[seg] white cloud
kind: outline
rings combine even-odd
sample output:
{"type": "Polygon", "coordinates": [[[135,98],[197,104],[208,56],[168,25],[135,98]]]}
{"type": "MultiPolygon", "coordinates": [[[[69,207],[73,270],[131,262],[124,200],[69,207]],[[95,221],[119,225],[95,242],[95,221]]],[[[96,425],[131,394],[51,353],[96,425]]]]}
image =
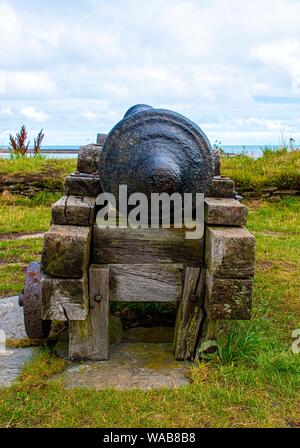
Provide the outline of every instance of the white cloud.
{"type": "Polygon", "coordinates": [[[39,98],[50,96],[56,93],[56,85],[55,83],[47,72],[39,71],[0,71],[0,95],[10,98],[23,97],[32,97],[36,96],[39,98]]]}
{"type": "MultiPolygon", "coordinates": [[[[278,98],[300,98],[300,47],[299,28],[300,0],[253,0],[247,3],[236,0],[152,0],[148,3],[137,0],[116,0],[112,2],[95,0],[45,0],[36,7],[36,0],[27,0],[24,9],[24,0],[0,1],[0,99],[13,111],[31,108],[29,114],[34,121],[47,119],[48,133],[63,136],[76,145],[80,134],[93,139],[97,131],[108,131],[133,103],[144,102],[160,107],[169,107],[186,114],[207,130],[209,138],[213,140],[223,132],[226,138],[241,139],[241,143],[256,141],[255,128],[262,140],[282,128],[287,128],[296,133],[300,131],[298,119],[300,103],[290,107],[276,102],[278,98]],[[258,102],[255,97],[268,97],[274,104],[258,102]]],[[[6,126],[18,127],[20,115],[1,114],[6,126]]]]}
{"type": "Polygon", "coordinates": [[[38,123],[43,122],[47,120],[48,116],[47,114],[40,110],[36,110],[34,107],[28,106],[29,107],[24,107],[20,110],[20,114],[26,118],[33,121],[38,122],[38,123]]]}
{"type": "Polygon", "coordinates": [[[0,110],[0,114],[3,115],[11,117],[14,117],[15,115],[11,108],[9,107],[5,107],[0,110]]]}
{"type": "Polygon", "coordinates": [[[81,113],[80,116],[89,121],[95,121],[99,119],[99,114],[92,111],[88,111],[81,113]]]}

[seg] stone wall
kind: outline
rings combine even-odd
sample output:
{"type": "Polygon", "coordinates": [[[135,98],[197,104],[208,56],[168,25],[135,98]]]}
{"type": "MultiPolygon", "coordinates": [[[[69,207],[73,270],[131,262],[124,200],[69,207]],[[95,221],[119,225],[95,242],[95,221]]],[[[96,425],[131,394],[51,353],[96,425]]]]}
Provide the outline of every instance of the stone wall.
{"type": "Polygon", "coordinates": [[[41,173],[38,173],[34,175],[23,175],[25,176],[15,175],[7,176],[4,178],[0,179],[0,195],[3,191],[7,191],[13,194],[31,198],[37,193],[42,191],[54,193],[63,193],[64,178],[59,178],[57,175],[46,177],[41,173]]]}
{"type": "Polygon", "coordinates": [[[241,188],[236,185],[236,190],[243,198],[248,199],[266,199],[274,202],[289,197],[300,197],[300,189],[288,189],[270,185],[263,187],[259,190],[241,188]]]}
{"type": "MultiPolygon", "coordinates": [[[[54,193],[63,193],[63,188],[64,180],[56,176],[44,178],[40,173],[35,175],[19,176],[11,176],[4,179],[0,179],[0,195],[4,190],[8,191],[12,194],[21,195],[27,197],[33,197],[37,192],[44,191],[54,193]]],[[[266,199],[272,201],[276,201],[288,197],[300,197],[300,189],[287,189],[269,185],[271,186],[266,186],[259,190],[241,188],[238,186],[235,187],[237,193],[247,199],[266,199]]]]}

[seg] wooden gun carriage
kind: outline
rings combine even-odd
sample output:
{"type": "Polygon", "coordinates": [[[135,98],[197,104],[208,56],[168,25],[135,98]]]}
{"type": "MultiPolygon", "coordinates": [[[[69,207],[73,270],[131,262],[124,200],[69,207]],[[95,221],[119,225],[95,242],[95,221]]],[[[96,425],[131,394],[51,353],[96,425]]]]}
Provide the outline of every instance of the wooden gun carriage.
{"type": "Polygon", "coordinates": [[[41,263],[31,263],[28,268],[25,287],[20,303],[24,308],[25,325],[29,338],[43,338],[48,336],[51,321],[69,321],[69,359],[107,360],[109,356],[109,304],[114,301],[174,302],[178,304],[174,336],[174,355],[177,360],[194,359],[201,342],[206,339],[208,324],[225,319],[249,319],[251,315],[255,251],[255,238],[246,230],[247,208],[237,200],[233,181],[220,175],[219,156],[213,152],[207,139],[198,126],[179,114],[138,104],[130,109],[104,140],[101,134],[101,143],[80,147],[76,173],[66,177],[64,185],[64,195],[52,208],[52,221],[50,229],[44,236],[43,249],[41,263]],[[105,228],[97,226],[96,217],[98,209],[96,198],[104,190],[118,195],[117,188],[121,184],[127,184],[129,193],[140,191],[148,195],[152,192],[201,192],[205,194],[204,235],[199,239],[185,239],[185,228],[122,228],[105,228]]]}

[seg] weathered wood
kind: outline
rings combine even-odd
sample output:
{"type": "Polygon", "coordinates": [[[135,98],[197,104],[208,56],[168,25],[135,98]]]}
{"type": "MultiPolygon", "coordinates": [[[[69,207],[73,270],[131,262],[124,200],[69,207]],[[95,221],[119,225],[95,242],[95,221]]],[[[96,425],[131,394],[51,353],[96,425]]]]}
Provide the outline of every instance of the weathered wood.
{"type": "Polygon", "coordinates": [[[94,217],[95,203],[96,199],[93,197],[64,196],[56,202],[52,207],[52,224],[64,225],[89,226],[93,224],[94,217]]]}
{"type": "Polygon", "coordinates": [[[200,239],[186,239],[185,236],[186,229],[165,228],[153,229],[112,228],[108,229],[94,226],[93,235],[93,250],[92,259],[94,264],[118,263],[122,264],[141,263],[183,263],[192,266],[199,266],[203,264],[204,256],[204,237],[200,239]]]}
{"type": "Polygon", "coordinates": [[[108,360],[109,354],[109,267],[105,266],[91,266],[89,270],[90,309],[89,315],[86,321],[70,322],[69,333],[69,355],[70,359],[108,360]]]}
{"type": "Polygon", "coordinates": [[[234,181],[226,177],[218,176],[214,176],[212,184],[207,194],[206,195],[207,197],[226,198],[234,198],[236,193],[235,192],[235,185],[234,181]]]}
{"type": "Polygon", "coordinates": [[[206,278],[205,308],[209,319],[212,320],[228,319],[239,320],[246,320],[251,318],[253,287],[253,279],[241,279],[217,278],[207,271],[206,278]]]}
{"type": "Polygon", "coordinates": [[[207,268],[214,276],[222,278],[247,278],[254,275],[255,251],[255,238],[246,228],[234,227],[214,227],[206,226],[206,244],[205,259],[207,268]]]}
{"type": "Polygon", "coordinates": [[[242,226],[246,224],[248,211],[247,207],[236,200],[231,198],[205,198],[205,223],[210,225],[233,226],[242,226]]]}
{"type": "Polygon", "coordinates": [[[91,227],[52,225],[49,231],[44,236],[41,264],[43,273],[54,277],[73,278],[81,278],[86,271],[89,262],[91,227]]]}
{"type": "Polygon", "coordinates": [[[206,359],[207,355],[211,355],[217,352],[218,348],[218,344],[217,340],[221,330],[222,320],[212,320],[207,318],[207,314],[204,309],[204,314],[203,319],[201,323],[197,344],[194,361],[202,359],[206,359]]]}
{"type": "Polygon", "coordinates": [[[205,278],[205,269],[190,267],[186,267],[185,272],[183,290],[181,300],[178,309],[175,329],[174,342],[174,353],[175,359],[180,360],[193,359],[195,353],[198,337],[200,325],[203,318],[203,307],[205,278]]]}
{"type": "Polygon", "coordinates": [[[65,178],[64,185],[64,193],[67,197],[72,195],[75,196],[87,197],[97,197],[102,191],[99,176],[92,175],[86,174],[81,174],[73,174],[65,178]]]}
{"type": "Polygon", "coordinates": [[[110,267],[110,301],[138,302],[142,301],[173,302],[180,300],[182,290],[183,274],[183,264],[131,264],[127,265],[117,264],[112,264],[110,267]]]}
{"type": "Polygon", "coordinates": [[[67,321],[67,320],[71,321],[75,320],[77,321],[86,319],[88,314],[88,283],[87,274],[80,279],[65,279],[53,278],[42,274],[41,282],[42,292],[42,317],[44,320],[67,321]]]}
{"type": "Polygon", "coordinates": [[[77,171],[80,173],[85,173],[98,175],[99,171],[100,153],[103,146],[96,144],[89,144],[80,147],[77,162],[77,171]]]}

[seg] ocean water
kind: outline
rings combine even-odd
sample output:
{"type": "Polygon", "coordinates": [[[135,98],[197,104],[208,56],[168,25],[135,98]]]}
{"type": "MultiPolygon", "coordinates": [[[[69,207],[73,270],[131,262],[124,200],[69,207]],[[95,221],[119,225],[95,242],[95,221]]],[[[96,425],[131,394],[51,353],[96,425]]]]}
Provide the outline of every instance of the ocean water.
{"type": "MultiPolygon", "coordinates": [[[[46,146],[42,148],[42,154],[44,154],[46,158],[62,158],[60,159],[69,158],[76,158],[80,146],[67,146],[57,145],[55,146],[46,146]],[[62,151],[64,152],[57,152],[62,151]]],[[[270,145],[265,145],[221,145],[221,147],[226,153],[237,154],[245,153],[254,157],[259,157],[262,153],[262,149],[267,146],[270,147],[270,145]]],[[[0,145],[0,157],[9,158],[10,156],[7,147],[0,145]]],[[[271,147],[276,149],[276,146],[271,147]]]]}

